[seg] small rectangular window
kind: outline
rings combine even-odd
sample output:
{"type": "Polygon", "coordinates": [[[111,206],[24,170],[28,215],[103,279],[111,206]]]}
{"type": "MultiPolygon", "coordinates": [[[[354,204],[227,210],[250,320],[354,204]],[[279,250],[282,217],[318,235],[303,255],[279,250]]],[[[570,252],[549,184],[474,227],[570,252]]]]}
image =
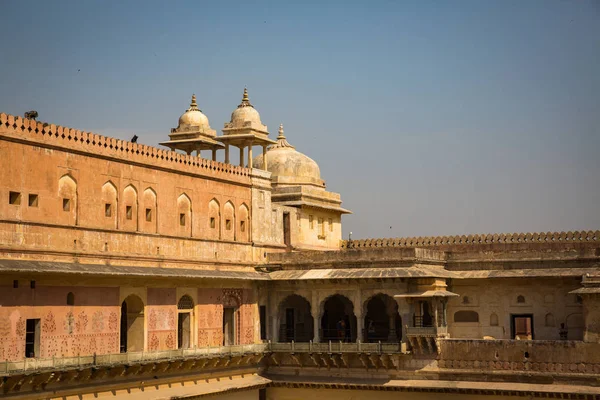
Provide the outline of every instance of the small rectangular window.
{"type": "Polygon", "coordinates": [[[333,222],[332,218],[329,218],[328,223],[329,227],[329,231],[332,232],[333,232],[333,222]]]}
{"type": "Polygon", "coordinates": [[[19,284],[18,285],[18,280],[13,280],[13,288],[18,288],[19,284]]]}
{"type": "Polygon", "coordinates": [[[226,230],[231,230],[231,221],[230,219],[226,219],[226,230]]]}
{"type": "Polygon", "coordinates": [[[214,229],[216,226],[216,221],[214,217],[211,217],[210,220],[210,225],[211,229],[214,229]]]}
{"type": "Polygon", "coordinates": [[[36,285],[36,281],[35,280],[31,280],[30,283],[30,287],[31,289],[35,289],[36,285]]]}
{"type": "Polygon", "coordinates": [[[181,226],[185,226],[186,224],[186,217],[185,213],[180,213],[179,218],[180,227],[181,226]]]}
{"type": "Polygon", "coordinates": [[[132,220],[132,215],[133,211],[132,206],[126,206],[126,219],[128,220],[132,220]]]}
{"type": "Polygon", "coordinates": [[[19,192],[14,192],[10,191],[9,194],[9,204],[14,205],[20,205],[21,203],[21,193],[19,192]]]}
{"type": "Polygon", "coordinates": [[[325,235],[324,223],[324,219],[323,218],[319,218],[318,221],[318,230],[320,235],[323,236],[325,235]]]}
{"type": "Polygon", "coordinates": [[[68,198],[63,198],[63,203],[62,201],[63,207],[63,211],[70,211],[71,209],[71,200],[68,198]]]}
{"type": "Polygon", "coordinates": [[[105,217],[111,217],[112,215],[112,204],[110,203],[106,203],[105,206],[105,217]]]}
{"type": "Polygon", "coordinates": [[[309,215],[309,227],[310,229],[314,229],[314,224],[313,215],[309,215]]]}
{"type": "Polygon", "coordinates": [[[241,232],[245,232],[245,221],[240,221],[240,230],[241,232]]]}
{"type": "Polygon", "coordinates": [[[152,222],[152,209],[150,208],[146,208],[146,212],[145,213],[146,217],[146,221],[148,222],[152,222]]]}
{"type": "Polygon", "coordinates": [[[28,199],[28,203],[29,207],[38,207],[38,195],[36,194],[29,194],[28,199]]]}

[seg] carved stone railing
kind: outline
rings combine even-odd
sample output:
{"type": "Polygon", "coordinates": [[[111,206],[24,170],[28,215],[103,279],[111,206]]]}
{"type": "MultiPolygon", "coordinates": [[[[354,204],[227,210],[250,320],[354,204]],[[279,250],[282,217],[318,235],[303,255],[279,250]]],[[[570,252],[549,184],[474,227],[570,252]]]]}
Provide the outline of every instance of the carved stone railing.
{"type": "Polygon", "coordinates": [[[402,353],[406,351],[403,347],[401,343],[370,343],[356,342],[348,343],[337,341],[330,341],[323,343],[313,343],[312,341],[307,343],[306,342],[298,343],[294,342],[284,343],[269,343],[268,350],[275,353],[283,352],[284,353],[370,353],[389,354],[402,353]]]}
{"type": "Polygon", "coordinates": [[[237,356],[245,354],[263,353],[268,351],[268,344],[251,344],[249,345],[239,345],[171,350],[134,352],[98,355],[69,357],[39,358],[25,358],[19,361],[6,361],[0,364],[0,375],[26,371],[61,369],[72,367],[100,366],[107,365],[160,361],[175,359],[196,358],[208,358],[218,356],[237,356]]]}
{"type": "Polygon", "coordinates": [[[494,234],[483,234],[429,237],[385,238],[362,239],[356,240],[343,240],[341,244],[341,249],[357,249],[378,248],[401,247],[430,247],[464,245],[499,244],[534,243],[577,243],[600,242],[600,230],[594,231],[583,231],[528,233],[494,234]]]}
{"type": "Polygon", "coordinates": [[[251,170],[247,168],[187,155],[146,145],[104,136],[93,133],[36,121],[11,115],[0,113],[0,134],[15,135],[19,138],[44,143],[48,145],[72,149],[76,151],[80,151],[142,163],[177,169],[186,168],[189,172],[210,175],[226,174],[233,179],[250,176],[251,170]]]}

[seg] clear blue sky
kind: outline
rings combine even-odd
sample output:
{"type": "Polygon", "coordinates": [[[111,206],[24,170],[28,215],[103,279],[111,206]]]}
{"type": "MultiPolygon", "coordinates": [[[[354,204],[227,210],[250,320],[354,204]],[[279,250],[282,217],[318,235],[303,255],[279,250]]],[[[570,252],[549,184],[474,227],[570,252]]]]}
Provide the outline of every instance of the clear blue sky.
{"type": "Polygon", "coordinates": [[[240,100],[244,84],[274,139],[280,122],[284,123],[289,142],[318,162],[329,189],[341,193],[345,205],[356,214],[344,218],[344,235],[353,230],[353,238],[528,231],[600,229],[600,2],[593,0],[563,1],[438,1],[340,2],[114,1],[4,1],[0,7],[0,111],[21,115],[32,108],[39,112],[41,120],[127,139],[136,133],[142,143],[154,145],[165,139],[194,92],[213,129],[219,131],[240,100]]]}

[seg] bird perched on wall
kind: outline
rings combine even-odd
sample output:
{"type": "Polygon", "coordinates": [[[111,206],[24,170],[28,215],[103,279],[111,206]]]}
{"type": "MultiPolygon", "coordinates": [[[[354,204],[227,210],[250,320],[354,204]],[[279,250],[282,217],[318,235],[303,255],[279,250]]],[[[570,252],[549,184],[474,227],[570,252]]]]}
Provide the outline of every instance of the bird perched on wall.
{"type": "Polygon", "coordinates": [[[132,143],[137,143],[138,137],[137,135],[134,135],[131,140],[132,143]]]}
{"type": "Polygon", "coordinates": [[[38,116],[38,112],[34,110],[32,110],[24,113],[24,117],[28,119],[36,120],[36,119],[38,116]]]}

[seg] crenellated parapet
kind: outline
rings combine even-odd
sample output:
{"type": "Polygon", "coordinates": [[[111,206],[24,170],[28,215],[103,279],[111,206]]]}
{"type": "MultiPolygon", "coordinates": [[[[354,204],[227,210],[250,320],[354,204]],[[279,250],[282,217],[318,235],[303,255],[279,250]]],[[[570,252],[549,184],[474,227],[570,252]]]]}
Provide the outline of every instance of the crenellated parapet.
{"type": "Polygon", "coordinates": [[[103,157],[113,158],[143,164],[200,175],[236,181],[250,179],[250,169],[179,153],[141,144],[100,135],[93,133],[41,122],[4,113],[0,113],[0,135],[22,140],[34,142],[51,147],[56,147],[78,152],[83,152],[103,157]]]}
{"type": "Polygon", "coordinates": [[[434,247],[457,246],[467,246],[491,244],[528,244],[543,243],[547,244],[558,243],[587,243],[596,242],[600,243],[600,230],[594,231],[552,232],[530,233],[485,234],[426,237],[388,238],[380,238],[353,240],[343,240],[341,244],[341,249],[357,249],[378,248],[401,247],[434,247]]]}

